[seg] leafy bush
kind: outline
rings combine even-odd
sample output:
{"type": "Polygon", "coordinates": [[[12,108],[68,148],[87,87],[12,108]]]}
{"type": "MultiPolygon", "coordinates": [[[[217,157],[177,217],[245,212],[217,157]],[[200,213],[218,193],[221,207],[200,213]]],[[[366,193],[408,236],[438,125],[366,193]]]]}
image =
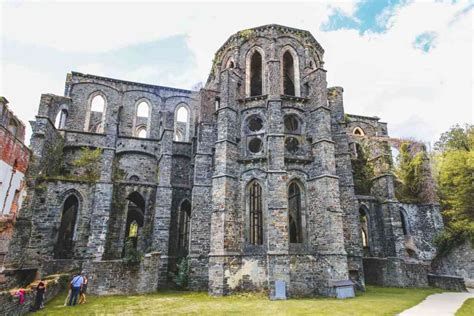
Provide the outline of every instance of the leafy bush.
{"type": "Polygon", "coordinates": [[[354,189],[356,194],[369,195],[371,190],[372,184],[372,179],[374,176],[374,168],[373,163],[369,161],[367,153],[368,149],[363,144],[359,144],[356,148],[356,156],[351,161],[353,172],[354,185],[354,189]]]}
{"type": "Polygon", "coordinates": [[[143,253],[136,249],[135,245],[134,247],[133,239],[129,237],[129,238],[126,239],[124,248],[124,252],[123,261],[125,265],[132,266],[140,264],[143,258],[143,253]]]}
{"type": "Polygon", "coordinates": [[[423,165],[424,161],[427,157],[426,152],[422,150],[414,154],[410,150],[410,143],[404,142],[400,147],[400,151],[398,159],[398,164],[395,169],[396,181],[396,188],[395,192],[397,199],[404,202],[415,203],[421,202],[420,198],[420,194],[423,188],[423,184],[426,180],[423,173],[423,165]]]}
{"type": "Polygon", "coordinates": [[[189,259],[188,257],[184,257],[179,260],[177,266],[178,270],[174,278],[174,282],[178,287],[183,289],[187,288],[188,284],[189,276],[189,259]]]}

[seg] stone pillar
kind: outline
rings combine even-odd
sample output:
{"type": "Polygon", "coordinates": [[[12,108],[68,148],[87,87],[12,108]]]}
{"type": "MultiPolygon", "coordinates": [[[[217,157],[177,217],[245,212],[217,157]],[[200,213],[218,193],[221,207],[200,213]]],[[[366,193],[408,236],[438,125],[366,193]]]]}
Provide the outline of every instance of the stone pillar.
{"type": "Polygon", "coordinates": [[[229,71],[222,71],[221,76],[220,86],[221,106],[217,113],[217,139],[215,143],[214,165],[215,167],[212,180],[212,205],[211,228],[211,246],[209,256],[209,293],[213,295],[224,295],[228,293],[227,282],[225,275],[225,270],[233,255],[240,254],[240,232],[241,228],[238,219],[238,192],[239,186],[237,161],[239,154],[239,145],[236,140],[240,137],[239,129],[240,125],[238,111],[236,110],[235,97],[237,82],[229,71]]]}
{"type": "Polygon", "coordinates": [[[327,106],[325,71],[319,68],[313,75],[313,87],[310,93],[310,123],[311,129],[309,135],[312,140],[312,152],[314,159],[308,169],[309,176],[307,181],[308,199],[308,215],[309,247],[319,255],[318,267],[320,282],[319,290],[321,294],[332,295],[332,281],[344,280],[348,279],[346,253],[344,248],[343,225],[343,213],[340,203],[339,178],[336,173],[335,160],[335,144],[331,136],[331,111],[327,106]]]}
{"type": "Polygon", "coordinates": [[[268,155],[267,192],[268,192],[266,202],[268,206],[268,210],[266,226],[267,246],[267,262],[268,284],[270,291],[270,298],[275,297],[275,281],[280,280],[285,282],[288,290],[290,283],[289,259],[288,255],[289,243],[287,184],[288,177],[285,169],[284,144],[285,140],[282,108],[281,110],[282,102],[279,97],[275,97],[267,101],[267,114],[268,130],[266,146],[268,155]]]}
{"type": "Polygon", "coordinates": [[[363,271],[361,230],[359,217],[358,202],[354,192],[354,186],[352,172],[351,157],[349,147],[349,140],[346,131],[346,123],[344,119],[343,94],[343,89],[339,87],[328,88],[328,100],[331,111],[331,123],[333,139],[336,147],[336,172],[339,178],[340,201],[343,214],[344,243],[347,254],[350,278],[359,283],[363,287],[365,283],[363,271]]]}
{"type": "Polygon", "coordinates": [[[160,288],[166,287],[167,283],[168,263],[169,234],[170,230],[172,202],[171,170],[172,168],[172,151],[174,131],[173,127],[174,113],[169,112],[165,112],[166,118],[164,121],[164,126],[161,145],[161,150],[158,165],[158,183],[156,192],[155,205],[152,234],[152,242],[151,246],[153,251],[161,252],[161,255],[158,284],[160,288]]]}

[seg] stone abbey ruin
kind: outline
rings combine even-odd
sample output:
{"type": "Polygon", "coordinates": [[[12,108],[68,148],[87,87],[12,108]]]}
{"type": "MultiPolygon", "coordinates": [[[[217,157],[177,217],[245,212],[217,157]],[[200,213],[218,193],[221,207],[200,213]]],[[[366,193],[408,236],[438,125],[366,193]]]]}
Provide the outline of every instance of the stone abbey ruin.
{"type": "Polygon", "coordinates": [[[206,86],[196,91],[119,80],[74,72],[67,75],[64,96],[42,94],[31,138],[32,160],[27,178],[28,189],[5,260],[5,267],[37,270],[44,274],[81,269],[90,276],[90,290],[96,293],[148,292],[171,286],[181,258],[189,259],[189,289],[207,290],[214,295],[224,295],[240,291],[266,291],[274,298],[276,281],[283,281],[288,296],[335,295],[335,287],[350,280],[361,290],[368,283],[392,286],[428,286],[430,263],[436,253],[431,240],[444,227],[439,208],[433,199],[416,204],[400,203],[395,196],[392,148],[400,145],[399,141],[389,137],[386,123],[375,117],[345,114],[342,87],[327,87],[322,47],[309,32],[278,25],[267,25],[235,33],[217,50],[206,86]],[[130,267],[122,263],[126,241],[144,255],[140,264],[130,267]],[[357,178],[356,164],[363,159],[371,164],[373,175],[367,182],[357,178]]]}

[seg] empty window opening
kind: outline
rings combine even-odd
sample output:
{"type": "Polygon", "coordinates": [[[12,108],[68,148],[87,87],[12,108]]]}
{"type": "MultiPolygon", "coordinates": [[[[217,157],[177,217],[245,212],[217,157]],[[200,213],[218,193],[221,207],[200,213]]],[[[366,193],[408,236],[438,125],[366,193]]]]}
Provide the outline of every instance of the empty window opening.
{"type": "Polygon", "coordinates": [[[149,115],[149,105],[144,101],[143,101],[139,103],[137,107],[137,117],[143,117],[147,118],[149,115]]]}
{"type": "Polygon", "coordinates": [[[189,138],[190,113],[187,107],[183,105],[181,105],[176,109],[175,118],[175,135],[174,137],[175,141],[187,142],[189,138]]]}
{"type": "Polygon", "coordinates": [[[137,192],[132,192],[127,198],[128,201],[127,206],[127,215],[125,233],[126,238],[124,242],[131,240],[134,247],[137,248],[138,240],[139,240],[141,231],[144,224],[145,202],[142,196],[137,192]]]}
{"type": "Polygon", "coordinates": [[[262,71],[262,58],[261,54],[257,51],[255,51],[252,56],[251,58],[250,71],[250,96],[255,96],[262,95],[263,91],[262,84],[263,80],[262,79],[263,72],[262,71]]]}
{"type": "Polygon", "coordinates": [[[263,127],[263,122],[261,118],[257,116],[251,116],[248,121],[248,126],[249,130],[253,132],[257,132],[261,130],[263,127]]]}
{"type": "Polygon", "coordinates": [[[235,68],[235,65],[233,60],[231,59],[230,58],[227,64],[227,67],[225,67],[231,69],[235,68]]]}
{"type": "Polygon", "coordinates": [[[67,110],[63,109],[57,114],[55,121],[55,126],[57,129],[61,129],[65,128],[67,118],[68,114],[67,110]]]}
{"type": "Polygon", "coordinates": [[[220,98],[216,98],[215,101],[215,109],[216,111],[220,109],[220,98]]]}
{"type": "Polygon", "coordinates": [[[299,131],[299,121],[295,115],[287,115],[286,117],[285,115],[284,121],[285,133],[298,133],[299,131]]]}
{"type": "Polygon", "coordinates": [[[57,242],[55,247],[54,256],[57,259],[71,259],[73,256],[74,236],[76,223],[77,214],[78,212],[79,202],[76,196],[72,195],[64,201],[63,207],[60,226],[59,228],[57,242]]]}
{"type": "Polygon", "coordinates": [[[248,146],[249,151],[254,154],[261,152],[263,148],[263,143],[261,139],[256,137],[250,140],[248,146]]]}
{"type": "Polygon", "coordinates": [[[282,92],[286,95],[295,96],[295,73],[293,57],[289,51],[286,51],[283,56],[283,85],[284,91],[282,92]]]}
{"type": "Polygon", "coordinates": [[[288,137],[285,141],[285,146],[286,150],[290,153],[295,154],[298,152],[299,148],[299,142],[297,138],[293,137],[288,137]]]}
{"type": "Polygon", "coordinates": [[[289,227],[289,231],[290,243],[301,243],[303,239],[302,236],[302,231],[301,208],[301,191],[299,186],[296,182],[292,182],[289,186],[288,193],[288,205],[289,227]]]}
{"type": "Polygon", "coordinates": [[[91,104],[91,111],[94,112],[103,112],[104,110],[105,105],[105,101],[103,97],[101,95],[97,95],[92,99],[91,104]]]}
{"type": "Polygon", "coordinates": [[[263,212],[262,208],[263,204],[262,197],[262,189],[260,185],[257,181],[253,181],[249,187],[249,199],[248,203],[250,219],[249,239],[249,243],[255,245],[263,245],[263,212]]]}
{"type": "Polygon", "coordinates": [[[181,255],[188,253],[189,249],[190,224],[191,222],[191,206],[190,201],[186,200],[182,202],[180,209],[179,228],[179,234],[178,245],[181,255]]]}
{"type": "Polygon", "coordinates": [[[365,134],[363,130],[359,127],[357,127],[353,130],[353,134],[359,136],[364,136],[365,134]]]}
{"type": "MultiPolygon", "coordinates": [[[[362,245],[365,251],[369,249],[369,223],[367,214],[364,208],[361,207],[359,210],[359,218],[361,230],[362,245]]],[[[364,255],[368,255],[368,253],[364,251],[364,255]]]]}
{"type": "Polygon", "coordinates": [[[408,224],[407,219],[403,210],[400,210],[400,216],[402,229],[403,233],[405,236],[409,235],[409,228],[408,224]]]}
{"type": "Polygon", "coordinates": [[[137,130],[137,136],[140,138],[147,138],[147,132],[146,127],[139,127],[137,130]]]}
{"type": "Polygon", "coordinates": [[[18,128],[19,124],[13,118],[9,120],[8,129],[12,135],[16,137],[17,135],[18,128]]]}

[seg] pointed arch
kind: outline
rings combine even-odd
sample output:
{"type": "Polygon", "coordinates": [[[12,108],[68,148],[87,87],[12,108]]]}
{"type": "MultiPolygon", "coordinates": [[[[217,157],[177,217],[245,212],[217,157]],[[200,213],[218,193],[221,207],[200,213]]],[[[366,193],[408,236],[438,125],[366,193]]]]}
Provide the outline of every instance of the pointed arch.
{"type": "Polygon", "coordinates": [[[142,228],[144,224],[145,208],[146,205],[145,200],[141,194],[135,191],[127,195],[127,214],[125,226],[125,243],[128,239],[132,240],[133,246],[137,248],[138,240],[140,237],[142,228]]]}
{"type": "Polygon", "coordinates": [[[246,59],[246,96],[256,96],[265,94],[265,82],[264,78],[265,74],[265,67],[264,52],[261,48],[256,46],[251,49],[247,54],[246,59]]]}
{"type": "Polygon", "coordinates": [[[365,133],[363,129],[359,127],[355,127],[353,130],[353,135],[360,136],[365,136],[365,133]]]}
{"type": "Polygon", "coordinates": [[[100,133],[104,133],[106,116],[107,106],[107,100],[105,95],[100,91],[96,91],[91,94],[88,99],[88,103],[85,122],[84,131],[89,132],[100,133]]]}
{"type": "Polygon", "coordinates": [[[175,110],[174,123],[175,124],[174,129],[174,140],[181,142],[188,142],[190,137],[190,131],[191,111],[189,107],[186,103],[179,103],[175,110]]]}
{"type": "Polygon", "coordinates": [[[303,192],[304,188],[295,180],[292,180],[288,186],[288,214],[289,236],[289,243],[303,243],[302,217],[302,206],[303,192]]]}
{"type": "Polygon", "coordinates": [[[151,113],[152,109],[151,104],[149,100],[144,98],[140,98],[135,104],[135,113],[133,122],[134,126],[134,134],[133,136],[141,138],[148,138],[149,136],[151,125],[151,113]]]}
{"type": "Polygon", "coordinates": [[[56,129],[63,129],[65,128],[68,115],[68,111],[66,109],[62,109],[56,114],[55,125],[56,129]]]}
{"type": "Polygon", "coordinates": [[[247,186],[247,205],[249,220],[249,229],[248,240],[249,244],[256,245],[263,245],[263,204],[264,206],[263,197],[263,192],[262,187],[258,181],[255,179],[251,180],[247,186]]]}
{"type": "Polygon", "coordinates": [[[56,243],[54,251],[54,258],[59,259],[69,259],[73,258],[74,248],[74,241],[76,237],[76,231],[77,221],[80,205],[80,198],[74,193],[69,193],[62,204],[61,211],[61,217],[59,229],[56,243]]]}
{"type": "Polygon", "coordinates": [[[298,55],[293,47],[287,46],[282,49],[280,58],[281,72],[280,74],[281,78],[281,88],[282,94],[287,95],[301,97],[300,86],[300,80],[299,59],[298,55]]]}
{"type": "Polygon", "coordinates": [[[179,210],[179,229],[178,248],[181,254],[187,255],[189,251],[189,242],[191,222],[191,203],[186,199],[181,202],[179,210]]]}

